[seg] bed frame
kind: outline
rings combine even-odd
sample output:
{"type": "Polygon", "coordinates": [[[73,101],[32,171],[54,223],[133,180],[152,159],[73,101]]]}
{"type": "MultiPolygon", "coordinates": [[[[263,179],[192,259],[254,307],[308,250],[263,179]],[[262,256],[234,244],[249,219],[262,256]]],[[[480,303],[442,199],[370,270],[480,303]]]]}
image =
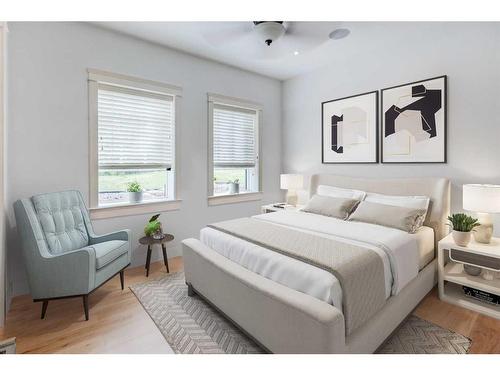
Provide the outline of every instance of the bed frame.
{"type": "MultiPolygon", "coordinates": [[[[197,293],[213,305],[268,351],[275,353],[373,353],[390,335],[434,286],[437,280],[436,271],[436,259],[427,265],[397,296],[391,297],[379,312],[349,336],[345,334],[344,317],[341,311],[332,305],[308,295],[291,289],[250,271],[219,254],[196,239],[183,240],[183,250],[185,274],[189,294],[197,293]]],[[[445,225],[450,206],[450,182],[443,178],[388,179],[365,179],[323,174],[318,174],[311,177],[310,194],[313,195],[320,184],[394,195],[425,195],[432,199],[424,225],[434,228],[436,243],[447,234],[447,230],[445,225]]]]}

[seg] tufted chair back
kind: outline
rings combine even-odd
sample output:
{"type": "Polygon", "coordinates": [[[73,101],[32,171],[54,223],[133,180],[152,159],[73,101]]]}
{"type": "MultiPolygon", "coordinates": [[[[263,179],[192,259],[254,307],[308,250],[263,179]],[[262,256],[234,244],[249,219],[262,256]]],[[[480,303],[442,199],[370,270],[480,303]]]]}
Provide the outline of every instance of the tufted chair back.
{"type": "Polygon", "coordinates": [[[89,244],[89,236],[87,226],[89,223],[88,213],[79,191],[64,191],[62,192],[50,193],[38,195],[31,198],[35,213],[38,220],[46,242],[48,251],[53,254],[57,254],[85,247],[89,244]]]}

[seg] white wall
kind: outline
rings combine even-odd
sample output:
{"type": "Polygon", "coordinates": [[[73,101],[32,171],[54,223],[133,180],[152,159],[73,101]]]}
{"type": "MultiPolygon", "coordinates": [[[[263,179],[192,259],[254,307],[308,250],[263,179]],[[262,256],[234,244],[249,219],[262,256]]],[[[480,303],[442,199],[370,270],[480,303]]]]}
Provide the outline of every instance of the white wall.
{"type": "MultiPolygon", "coordinates": [[[[283,82],[283,172],[300,172],[308,174],[319,172],[355,176],[380,177],[446,176],[452,180],[452,210],[462,210],[461,187],[463,183],[500,183],[500,24],[456,23],[420,23],[416,24],[367,24],[359,26],[366,32],[364,41],[357,45],[350,45],[349,38],[360,37],[354,33],[337,45],[339,49],[332,51],[332,62],[329,66],[283,82]],[[438,76],[448,74],[448,163],[435,165],[424,164],[332,165],[321,165],[321,102],[333,99],[438,76]]],[[[500,215],[496,215],[496,234],[500,234],[500,215]]]]}
{"type": "MultiPolygon", "coordinates": [[[[7,139],[8,166],[7,171],[7,188],[9,264],[9,280],[12,284],[14,296],[28,291],[16,232],[12,204],[17,199],[39,193],[71,189],[81,190],[88,201],[89,187],[88,142],[87,68],[94,68],[177,85],[183,87],[181,135],[181,187],[182,207],[180,211],[164,213],[161,217],[165,230],[176,235],[176,241],[169,249],[169,256],[180,255],[179,241],[190,236],[197,236],[201,227],[210,222],[259,213],[260,204],[274,201],[281,198],[278,179],[281,167],[281,83],[275,80],[182,53],[82,23],[9,23],[9,124],[7,139]],[[262,201],[207,207],[207,92],[249,99],[263,104],[262,176],[264,196],[262,201]]],[[[145,264],[145,249],[135,245],[150,214],[95,221],[94,225],[98,234],[127,227],[133,231],[133,265],[145,264]]]]}

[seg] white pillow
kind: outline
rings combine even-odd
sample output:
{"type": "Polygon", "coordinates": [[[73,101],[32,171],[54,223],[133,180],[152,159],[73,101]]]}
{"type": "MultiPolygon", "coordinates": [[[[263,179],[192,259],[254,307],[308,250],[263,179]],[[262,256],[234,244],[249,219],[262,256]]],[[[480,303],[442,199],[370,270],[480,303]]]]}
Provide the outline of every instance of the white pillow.
{"type": "Polygon", "coordinates": [[[386,195],[374,193],[367,192],[364,201],[382,204],[415,209],[421,209],[427,212],[430,200],[429,197],[423,196],[398,196],[386,195]]]}
{"type": "Polygon", "coordinates": [[[351,189],[347,189],[324,185],[319,185],[316,193],[319,195],[338,198],[342,198],[353,199],[361,201],[365,198],[366,193],[363,191],[351,189]]]}

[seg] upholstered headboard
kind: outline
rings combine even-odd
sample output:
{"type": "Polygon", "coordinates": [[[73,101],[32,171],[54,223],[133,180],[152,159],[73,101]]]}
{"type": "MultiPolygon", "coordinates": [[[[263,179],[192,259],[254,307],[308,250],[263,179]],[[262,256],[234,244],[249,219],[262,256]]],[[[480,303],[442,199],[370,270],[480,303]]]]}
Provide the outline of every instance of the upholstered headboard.
{"type": "Polygon", "coordinates": [[[444,178],[432,178],[428,177],[416,178],[375,179],[351,177],[328,174],[316,174],[311,176],[310,191],[311,196],[315,194],[319,185],[325,185],[362,190],[368,192],[372,192],[391,195],[422,195],[430,197],[430,203],[429,210],[424,225],[428,226],[434,229],[436,242],[445,237],[448,232],[448,228],[446,225],[447,217],[450,211],[450,183],[448,179],[444,178]]]}

